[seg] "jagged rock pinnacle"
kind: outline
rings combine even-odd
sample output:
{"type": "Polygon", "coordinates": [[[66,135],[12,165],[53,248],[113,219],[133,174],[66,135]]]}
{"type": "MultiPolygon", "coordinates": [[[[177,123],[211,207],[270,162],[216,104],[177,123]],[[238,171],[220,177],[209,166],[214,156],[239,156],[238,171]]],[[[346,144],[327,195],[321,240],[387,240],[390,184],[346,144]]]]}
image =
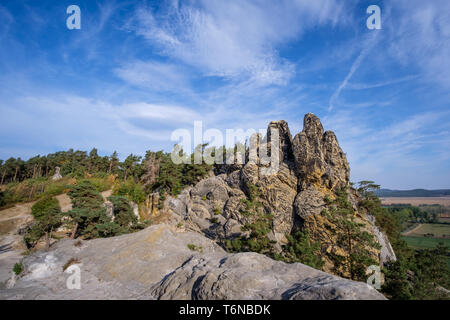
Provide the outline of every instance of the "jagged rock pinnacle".
{"type": "Polygon", "coordinates": [[[294,137],[293,143],[293,153],[301,190],[307,190],[312,184],[319,188],[325,187],[331,191],[344,186],[349,182],[350,174],[349,166],[345,155],[339,145],[336,137],[332,131],[325,132],[319,118],[311,113],[307,113],[304,118],[304,126],[303,131],[299,133],[294,137]]]}

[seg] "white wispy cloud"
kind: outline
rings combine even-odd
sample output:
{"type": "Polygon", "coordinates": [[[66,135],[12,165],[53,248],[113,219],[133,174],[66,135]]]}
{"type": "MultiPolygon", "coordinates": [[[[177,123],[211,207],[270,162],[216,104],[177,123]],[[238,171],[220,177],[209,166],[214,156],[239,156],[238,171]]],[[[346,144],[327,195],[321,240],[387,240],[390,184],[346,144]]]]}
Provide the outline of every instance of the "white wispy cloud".
{"type": "Polygon", "coordinates": [[[329,102],[328,111],[331,111],[334,107],[334,106],[342,91],[347,87],[348,83],[361,64],[376,42],[377,37],[378,33],[374,33],[366,40],[366,44],[362,50],[352,64],[350,69],[347,75],[334,92],[330,98],[329,102]]]}
{"type": "Polygon", "coordinates": [[[389,86],[396,84],[413,80],[418,78],[418,75],[409,75],[411,76],[407,76],[395,79],[374,83],[347,83],[346,89],[356,90],[363,90],[377,88],[389,86]]]}
{"type": "Polygon", "coordinates": [[[198,68],[205,74],[233,79],[251,79],[262,85],[271,84],[285,85],[294,72],[293,65],[279,56],[277,46],[297,38],[309,28],[327,24],[331,26],[347,21],[342,3],[332,0],[302,1],[279,1],[275,2],[242,0],[238,2],[202,1],[171,2],[164,14],[156,14],[150,9],[143,7],[136,12],[135,31],[160,48],[161,53],[198,68]]]}
{"type": "Polygon", "coordinates": [[[183,90],[189,86],[188,77],[181,66],[168,63],[163,63],[151,61],[146,62],[138,60],[136,61],[129,62],[120,67],[115,69],[115,73],[123,80],[134,85],[158,91],[164,91],[176,89],[177,90],[183,90]]]}
{"type": "Polygon", "coordinates": [[[353,110],[339,110],[323,118],[324,127],[335,131],[339,139],[341,146],[346,153],[352,169],[352,177],[354,181],[365,179],[374,179],[386,187],[395,188],[407,188],[412,184],[428,187],[445,186],[449,177],[443,173],[439,177],[438,161],[448,161],[449,157],[448,149],[444,146],[449,144],[450,133],[446,128],[446,121],[450,116],[450,112],[446,111],[421,113],[409,116],[400,121],[388,122],[382,127],[372,127],[370,120],[373,115],[362,112],[358,113],[353,110]],[[436,167],[430,169],[430,161],[436,161],[436,167]]]}
{"type": "Polygon", "coordinates": [[[415,0],[400,0],[387,4],[392,13],[390,21],[387,21],[389,28],[389,42],[388,53],[400,63],[407,65],[412,65],[422,72],[421,76],[427,80],[436,83],[445,88],[450,88],[450,21],[449,17],[450,7],[450,2],[446,0],[425,1],[415,0]]]}
{"type": "Polygon", "coordinates": [[[142,119],[146,119],[169,123],[173,126],[180,123],[187,123],[192,124],[193,122],[202,118],[200,114],[192,109],[179,106],[150,104],[141,102],[139,103],[125,104],[115,108],[115,112],[120,119],[130,119],[135,118],[142,119]]]}

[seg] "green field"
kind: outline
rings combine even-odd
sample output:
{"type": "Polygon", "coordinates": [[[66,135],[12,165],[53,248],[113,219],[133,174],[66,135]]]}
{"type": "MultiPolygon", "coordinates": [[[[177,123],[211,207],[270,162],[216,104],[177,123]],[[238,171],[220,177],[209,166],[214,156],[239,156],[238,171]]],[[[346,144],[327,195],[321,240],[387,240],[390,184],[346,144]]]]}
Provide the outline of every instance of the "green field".
{"type": "MultiPolygon", "coordinates": [[[[450,239],[429,238],[423,237],[408,236],[404,236],[403,239],[407,242],[408,246],[409,246],[415,249],[431,249],[436,247],[436,246],[439,242],[443,242],[446,246],[450,248],[450,239]]],[[[447,265],[450,269],[450,256],[447,256],[447,265]]]]}
{"type": "Polygon", "coordinates": [[[427,223],[423,224],[412,232],[407,235],[409,236],[416,237],[420,237],[426,234],[433,234],[433,237],[437,238],[441,238],[447,236],[449,237],[445,240],[450,240],[450,224],[434,224],[427,223]]]}
{"type": "Polygon", "coordinates": [[[435,248],[436,246],[439,242],[443,242],[446,246],[450,247],[450,239],[429,238],[417,236],[406,236],[402,238],[407,242],[407,244],[411,247],[417,249],[426,249],[435,248]]]}

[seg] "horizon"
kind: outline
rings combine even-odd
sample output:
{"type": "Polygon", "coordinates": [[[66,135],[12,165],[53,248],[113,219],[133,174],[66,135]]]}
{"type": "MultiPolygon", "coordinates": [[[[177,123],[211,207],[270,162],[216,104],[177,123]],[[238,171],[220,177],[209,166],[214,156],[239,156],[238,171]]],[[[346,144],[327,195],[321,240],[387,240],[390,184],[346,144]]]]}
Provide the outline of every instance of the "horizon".
{"type": "Polygon", "coordinates": [[[46,0],[37,3],[32,1],[0,3],[0,81],[0,109],[4,120],[1,127],[0,160],[12,157],[28,158],[71,149],[86,151],[97,148],[100,155],[105,156],[117,151],[121,159],[131,153],[143,156],[146,150],[170,152],[174,142],[170,140],[171,133],[180,127],[192,131],[194,121],[203,121],[205,129],[265,129],[271,120],[287,120],[292,136],[302,130],[304,113],[312,112],[321,119],[324,129],[334,131],[350,165],[351,181],[372,180],[385,189],[398,190],[425,189],[429,190],[450,189],[450,59],[450,23],[446,16],[450,9],[450,2],[441,0],[430,3],[419,1],[350,1],[343,3],[335,0],[270,2],[249,0],[226,4],[214,1],[157,1],[121,3],[117,1],[64,1],[56,3],[46,0]],[[67,6],[77,4],[81,11],[81,30],[69,30],[66,26],[67,6]],[[370,30],[366,27],[367,7],[374,4],[381,8],[381,30],[370,30]]]}

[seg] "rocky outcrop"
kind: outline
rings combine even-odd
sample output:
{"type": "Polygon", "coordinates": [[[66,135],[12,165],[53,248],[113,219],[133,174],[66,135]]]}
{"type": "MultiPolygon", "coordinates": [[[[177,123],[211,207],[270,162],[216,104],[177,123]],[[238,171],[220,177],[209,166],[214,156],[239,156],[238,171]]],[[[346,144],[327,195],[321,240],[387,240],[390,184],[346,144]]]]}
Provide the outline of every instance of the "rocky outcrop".
{"type": "Polygon", "coordinates": [[[372,226],[373,230],[378,242],[381,246],[380,255],[379,254],[380,262],[381,264],[385,264],[386,262],[395,261],[397,260],[395,253],[393,249],[389,240],[385,234],[381,232],[375,224],[375,219],[372,215],[368,214],[367,217],[372,226]]]}
{"type": "Polygon", "coordinates": [[[160,224],[135,233],[107,239],[98,239],[77,243],[77,240],[66,239],[59,242],[49,251],[41,251],[25,257],[22,261],[24,270],[11,284],[11,288],[0,290],[0,299],[173,299],[384,299],[383,295],[364,283],[343,279],[311,268],[301,264],[286,264],[255,253],[245,253],[231,254],[225,252],[214,242],[195,232],[178,232],[168,225],[160,224]],[[70,274],[64,271],[70,262],[80,269],[80,289],[68,289],[67,284],[70,274]]]}
{"type": "Polygon", "coordinates": [[[304,116],[304,127],[303,131],[297,134],[293,141],[293,151],[296,169],[299,179],[300,187],[300,191],[306,190],[312,187],[319,189],[334,190],[337,188],[343,187],[349,182],[350,174],[349,166],[345,155],[341,149],[334,133],[330,131],[325,132],[319,119],[314,115],[310,113],[304,116]]]}
{"type": "Polygon", "coordinates": [[[159,200],[160,196],[158,192],[156,192],[148,195],[142,206],[139,211],[139,214],[142,221],[147,220],[149,220],[153,218],[159,214],[159,200]]]}
{"type": "Polygon", "coordinates": [[[330,200],[336,199],[341,189],[347,190],[347,206],[352,212],[352,219],[374,236],[382,249],[370,248],[370,253],[376,262],[383,263],[395,257],[387,237],[376,228],[369,215],[359,208],[360,196],[349,184],[350,172],[348,162],[333,132],[324,130],[318,118],[311,113],[304,117],[304,129],[293,138],[285,121],[270,122],[266,137],[252,136],[249,143],[256,147],[246,151],[247,160],[243,163],[235,161],[217,168],[209,177],[184,190],[176,197],[167,197],[161,205],[158,192],[149,196],[141,209],[141,220],[151,219],[165,224],[156,225],[139,232],[112,238],[83,241],[81,246],[68,239],[60,241],[49,251],[40,251],[23,259],[24,273],[9,282],[11,289],[0,291],[0,299],[187,299],[385,299],[382,295],[364,283],[347,280],[330,274],[334,272],[349,277],[342,269],[337,271],[328,255],[347,257],[336,236],[339,231],[334,220],[324,212],[330,209],[330,200]],[[270,217],[270,231],[266,236],[276,253],[280,253],[287,242],[286,235],[306,230],[312,242],[321,243],[320,255],[326,258],[322,272],[299,263],[287,264],[256,253],[226,253],[223,248],[228,241],[236,238],[249,239],[252,234],[248,227],[257,224],[260,217],[270,217]],[[69,290],[66,286],[67,274],[62,271],[70,261],[80,266],[82,290],[69,290]]]}
{"type": "Polygon", "coordinates": [[[53,176],[52,175],[52,180],[56,181],[62,179],[62,175],[60,173],[60,167],[56,166],[58,167],[55,167],[55,172],[53,176]]]}
{"type": "MultiPolygon", "coordinates": [[[[185,190],[176,198],[169,197],[166,201],[165,210],[188,229],[200,232],[212,239],[221,241],[248,235],[242,230],[245,225],[255,223],[254,218],[242,213],[246,210],[243,202],[252,197],[250,188],[258,190],[257,200],[261,205],[260,212],[272,217],[272,230],[268,237],[276,242],[275,248],[278,252],[286,242],[285,235],[294,233],[298,230],[307,231],[312,241],[321,243],[324,255],[343,253],[334,234],[337,230],[331,221],[321,213],[329,207],[324,198],[335,199],[337,190],[346,189],[348,194],[348,201],[353,205],[355,220],[364,225],[366,230],[374,236],[383,249],[369,248],[375,261],[384,262],[386,253],[391,251],[389,242],[385,236],[381,237],[379,230],[374,229],[363,210],[358,209],[360,196],[349,184],[350,170],[345,154],[340,147],[337,139],[333,131],[325,131],[319,119],[313,114],[309,113],[304,116],[303,130],[293,138],[286,121],[274,121],[269,124],[266,137],[255,135],[250,138],[250,150],[246,153],[248,160],[242,165],[224,165],[212,176],[185,190]],[[276,170],[268,173],[266,159],[277,159],[276,170]],[[279,148],[275,157],[270,157],[277,144],[279,148]]],[[[331,272],[334,264],[328,260],[324,269],[331,272]]]]}

